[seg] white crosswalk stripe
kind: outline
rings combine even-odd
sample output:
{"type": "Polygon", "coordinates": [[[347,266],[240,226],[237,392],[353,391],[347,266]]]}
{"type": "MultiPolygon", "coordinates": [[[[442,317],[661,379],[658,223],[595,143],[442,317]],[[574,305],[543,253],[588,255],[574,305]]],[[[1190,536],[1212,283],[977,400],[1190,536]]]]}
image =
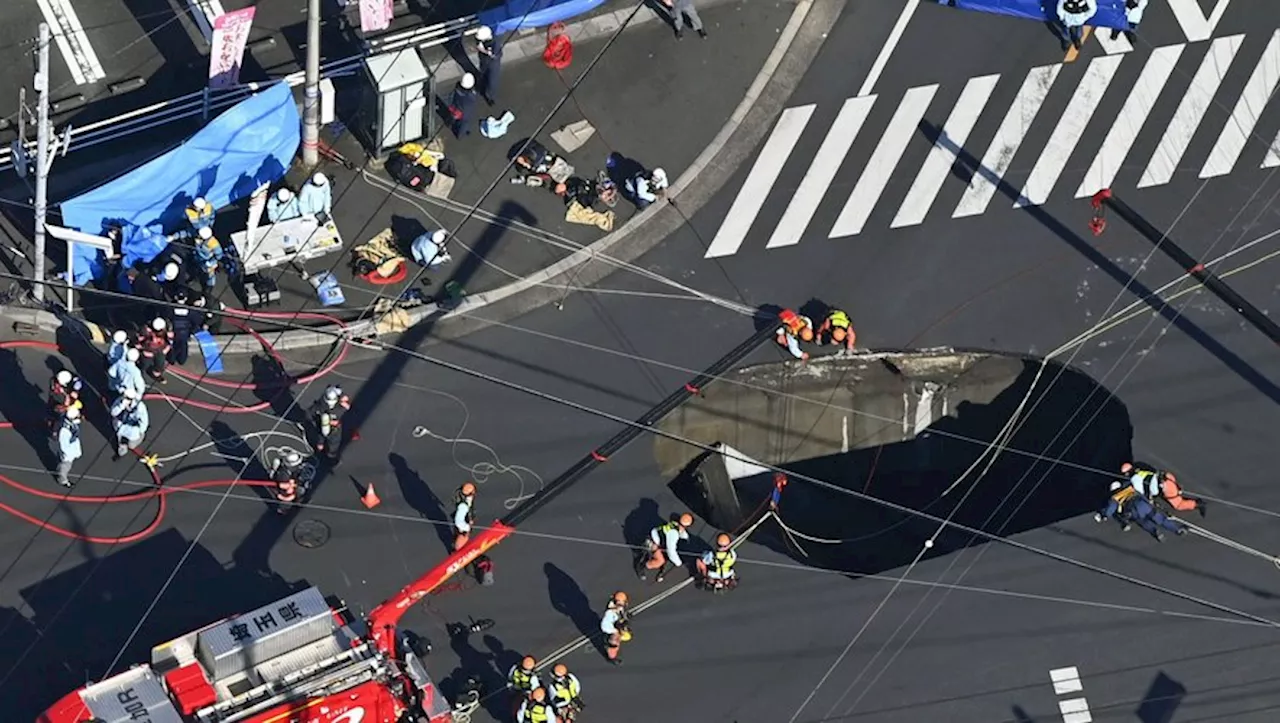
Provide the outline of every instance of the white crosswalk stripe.
{"type": "Polygon", "coordinates": [[[64,59],[74,82],[78,85],[92,84],[107,77],[105,72],[86,34],[83,26],[74,8],[69,0],[38,0],[38,5],[46,22],[49,24],[54,41],[64,59]]]}
{"type": "MultiPolygon", "coordinates": [[[[1144,52],[1121,48],[1093,59],[1083,71],[1067,73],[1063,63],[1032,68],[1025,76],[984,75],[968,79],[949,109],[936,100],[953,97],[933,84],[906,89],[888,120],[879,129],[869,124],[873,107],[895,99],[882,93],[847,99],[825,135],[779,218],[760,216],[770,194],[784,195],[788,188],[775,188],[815,113],[815,104],[786,109],[760,151],[706,255],[713,258],[737,254],[758,221],[776,224],[768,234],[767,249],[793,247],[814,236],[813,221],[832,193],[856,143],[876,144],[826,237],[833,239],[862,235],[893,178],[912,173],[910,186],[890,223],[892,229],[916,226],[944,212],[936,207],[946,188],[964,189],[950,217],[957,220],[986,213],[997,193],[1015,182],[1009,176],[1010,169],[1031,169],[1016,195],[1015,208],[1042,205],[1060,191],[1082,199],[1114,184],[1121,168],[1144,168],[1136,188],[1161,187],[1193,163],[1202,163],[1199,178],[1209,179],[1240,171],[1240,158],[1254,158],[1245,148],[1260,142],[1256,132],[1280,85],[1280,30],[1275,30],[1259,57],[1252,48],[1242,56],[1243,34],[1217,38],[1208,43],[1167,45],[1144,52]],[[1070,102],[1050,128],[1037,118],[1059,85],[1070,102]],[[902,161],[916,138],[931,138],[934,143],[919,167],[902,161]],[[1019,88],[1007,108],[993,102],[1002,84],[1019,88]],[[1115,82],[1125,62],[1142,65],[1135,81],[1115,82]],[[1144,136],[1156,147],[1150,158],[1132,158],[1144,136]],[[982,151],[971,179],[953,172],[956,162],[973,165],[982,151]],[[1230,71],[1248,82],[1223,83],[1230,71]],[[1070,161],[1092,159],[1085,172],[1070,161]],[[999,125],[987,141],[983,132],[999,119],[999,125]],[[940,129],[929,119],[946,114],[940,129]],[[1028,138],[1042,139],[1049,134],[1038,148],[1028,138]],[[1175,100],[1168,91],[1176,88],[1182,95],[1175,100]],[[986,147],[970,147],[975,138],[986,147]]],[[[1278,135],[1261,160],[1261,168],[1280,168],[1280,139],[1278,135]]]]}

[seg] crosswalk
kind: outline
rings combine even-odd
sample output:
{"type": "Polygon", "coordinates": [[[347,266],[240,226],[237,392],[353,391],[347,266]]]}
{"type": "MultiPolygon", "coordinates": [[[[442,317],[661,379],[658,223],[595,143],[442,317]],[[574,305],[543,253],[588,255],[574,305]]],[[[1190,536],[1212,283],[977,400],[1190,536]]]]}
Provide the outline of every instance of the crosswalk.
{"type": "MultiPolygon", "coordinates": [[[[1189,163],[1197,163],[1201,180],[1225,176],[1237,170],[1280,83],[1280,30],[1275,30],[1260,57],[1247,53],[1255,63],[1243,87],[1223,80],[1234,70],[1243,78],[1248,61],[1241,56],[1244,34],[1153,48],[1149,54],[1122,51],[1093,58],[1082,73],[1067,73],[1063,63],[1034,67],[1022,75],[984,75],[968,79],[957,97],[936,83],[909,88],[900,95],[866,95],[847,99],[826,130],[811,122],[818,116],[816,104],[785,108],[757,155],[728,213],[706,251],[707,259],[738,254],[752,230],[776,222],[765,248],[792,247],[819,232],[831,240],[857,236],[872,229],[873,212],[885,202],[899,203],[889,229],[917,226],[944,210],[938,207],[949,184],[965,185],[949,217],[960,219],[986,214],[1000,193],[1014,199],[1013,208],[1036,207],[1070,188],[1078,199],[1112,185],[1123,166],[1144,163],[1137,189],[1166,185],[1189,163]],[[801,180],[780,187],[779,181],[807,159],[793,158],[803,138],[824,137],[801,180]],[[1033,127],[1046,127],[1051,121],[1044,108],[1055,96],[1070,99],[1041,147],[1025,146],[1033,127]],[[860,138],[873,149],[852,183],[837,184],[837,177],[850,171],[848,157],[860,138]],[[830,228],[810,228],[827,201],[842,206],[830,228]],[[1219,134],[1204,158],[1189,158],[1194,138],[1206,145],[1211,131],[1219,134]],[[914,174],[904,198],[885,193],[893,179],[906,180],[906,174],[914,174]],[[1133,158],[1140,138],[1154,140],[1159,137],[1149,158],[1133,158]],[[923,159],[908,151],[923,139],[933,144],[923,159]],[[1012,167],[1027,174],[1015,192],[1010,190],[1012,167]],[[1171,108],[1174,92],[1182,93],[1172,113],[1156,112],[1158,101],[1171,108]],[[780,204],[765,206],[771,197],[787,204],[780,217],[769,217],[780,204]],[[991,99],[1005,96],[1016,85],[1008,107],[998,107],[991,99]],[[1211,108],[1231,109],[1226,120],[1209,113],[1211,108]],[[1076,153],[1094,153],[1087,168],[1076,153]],[[875,129],[869,119],[888,115],[875,129]],[[957,161],[972,173],[957,174],[957,161]],[[947,116],[936,126],[926,118],[947,116]],[[877,107],[896,102],[890,116],[887,109],[877,107]],[[986,133],[973,135],[988,120],[986,133]],[[1073,88],[1063,78],[1078,77],[1073,88]],[[1124,103],[1103,103],[1104,96],[1124,103]],[[989,126],[1001,118],[992,136],[989,126]]],[[[1280,135],[1265,153],[1261,168],[1280,168],[1280,135]]]]}

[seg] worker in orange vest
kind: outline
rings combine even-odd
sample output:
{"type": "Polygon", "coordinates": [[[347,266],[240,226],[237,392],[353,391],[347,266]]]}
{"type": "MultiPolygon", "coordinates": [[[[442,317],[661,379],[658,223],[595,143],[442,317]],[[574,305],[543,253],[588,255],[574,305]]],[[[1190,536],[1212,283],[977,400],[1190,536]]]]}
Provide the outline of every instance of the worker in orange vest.
{"type": "Polygon", "coordinates": [[[799,345],[801,341],[808,343],[813,341],[815,337],[814,325],[811,318],[799,314],[789,309],[785,309],[780,312],[779,317],[781,324],[776,333],[776,340],[779,345],[787,349],[795,358],[803,361],[809,359],[809,354],[801,350],[799,345]]]}

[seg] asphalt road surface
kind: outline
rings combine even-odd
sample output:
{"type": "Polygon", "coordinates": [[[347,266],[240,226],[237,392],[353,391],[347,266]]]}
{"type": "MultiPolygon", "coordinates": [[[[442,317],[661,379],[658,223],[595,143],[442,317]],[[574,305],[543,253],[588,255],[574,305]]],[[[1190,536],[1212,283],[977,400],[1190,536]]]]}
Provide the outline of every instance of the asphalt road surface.
{"type": "MultiPolygon", "coordinates": [[[[1058,355],[1092,374],[1126,404],[1135,428],[1134,454],[1174,469],[1188,487],[1220,499],[1203,524],[1250,547],[1275,552],[1280,498],[1270,478],[1280,375],[1273,345],[1206,293],[1182,293],[1181,271],[1115,218],[1102,238],[1088,234],[1089,204],[1072,196],[1099,143],[1071,155],[1046,204],[1011,210],[1055,124],[1038,117],[1007,171],[1013,199],[999,187],[986,214],[953,220],[937,201],[922,224],[887,230],[915,178],[893,173],[862,234],[826,239],[845,201],[824,199],[796,245],[764,248],[799,186],[835,112],[860,86],[896,20],[896,8],[861,8],[843,18],[791,105],[818,104],[804,136],[811,150],[790,160],[738,254],[705,258],[743,183],[739,178],[658,249],[596,288],[568,293],[562,303],[425,353],[610,414],[634,417],[752,332],[752,308],[817,299],[850,309],[864,348],[956,345],[1058,355]],[[1142,290],[1158,291],[1173,311],[1154,313],[1142,290]]],[[[589,720],[792,721],[1058,721],[1083,704],[1097,721],[1273,721],[1280,698],[1271,668],[1280,616],[1280,572],[1273,563],[1197,537],[1156,541],[1081,518],[1019,535],[1019,542],[1147,582],[1146,588],[1007,546],[989,544],[857,581],[806,567],[749,543],[741,547],[743,586],[724,598],[683,590],[639,617],[621,669],[610,669],[593,650],[574,652],[566,660],[583,679],[589,720]]],[[[495,516],[619,429],[616,422],[418,361],[363,353],[300,396],[308,402],[326,381],[341,382],[367,413],[340,469],[319,480],[313,506],[297,518],[323,520],[333,537],[320,549],[303,549],[251,489],[172,494],[164,524],[150,539],[120,549],[73,542],[17,521],[4,525],[1,606],[17,611],[0,623],[8,643],[0,668],[0,701],[21,721],[85,679],[145,657],[151,643],[279,596],[281,585],[305,580],[365,611],[443,557],[445,541],[437,526],[459,482],[481,482],[481,517],[495,516]],[[357,494],[372,482],[383,504],[366,512],[357,494]]],[[[627,545],[676,504],[642,439],[536,516],[496,554],[498,587],[445,591],[405,619],[436,642],[430,668],[447,686],[463,671],[501,676],[520,654],[544,655],[593,627],[607,595],[622,587],[642,600],[660,592],[633,580],[627,545]],[[471,615],[499,622],[489,633],[450,642],[443,626],[471,615]]],[[[1206,262],[1232,252],[1214,268],[1263,309],[1275,306],[1273,184],[1255,138],[1231,173],[1202,182],[1201,171],[1232,108],[1269,39],[1251,28],[1275,28],[1274,10],[1235,0],[1212,34],[1245,33],[1219,123],[1192,142],[1168,184],[1136,189],[1152,151],[1138,152],[1168,99],[1161,97],[1114,187],[1206,262]]],[[[992,95],[1016,93],[1029,67],[1056,62],[1057,45],[1033,24],[963,16],[925,5],[912,20],[874,89],[896,104],[910,88],[933,83],[956,97],[974,74],[1002,73],[992,95]],[[921,57],[974,59],[923,64],[921,57]]],[[[279,421],[271,415],[202,413],[187,406],[155,444],[157,453],[176,457],[162,470],[177,483],[236,475],[209,438],[256,440],[279,421]]],[[[45,504],[5,487],[0,502],[98,536],[140,529],[155,508],[45,504]]],[[[895,107],[873,108],[838,177],[831,188],[853,189],[895,107]]],[[[0,431],[5,475],[51,490],[31,438],[0,431]]],[[[7,416],[47,382],[44,354],[25,350],[10,358],[7,416]]],[[[76,492],[100,495],[138,467],[104,460],[78,467],[90,474],[76,492]]],[[[1154,5],[1143,37],[1153,44],[1180,42],[1166,11],[1154,5]]],[[[969,137],[980,160],[1007,107],[981,114],[969,137]]],[[[1071,88],[1103,50],[1093,44],[1057,78],[1054,91],[1071,88]]],[[[262,443],[276,455],[293,444],[280,427],[262,443]]],[[[1274,136],[1274,108],[1265,109],[1253,135],[1274,136]]],[[[958,179],[941,192],[958,204],[969,181],[958,179]]],[[[1207,41],[1182,53],[1193,75],[1207,41]]],[[[926,139],[909,165],[919,167],[931,147],[926,139]]],[[[102,441],[90,432],[85,455],[92,458],[102,441]]],[[[777,360],[780,352],[766,347],[752,361],[777,360]]],[[[153,403],[154,428],[170,413],[153,403]]],[[[1028,468],[1028,495],[1043,471],[1028,468]]]]}

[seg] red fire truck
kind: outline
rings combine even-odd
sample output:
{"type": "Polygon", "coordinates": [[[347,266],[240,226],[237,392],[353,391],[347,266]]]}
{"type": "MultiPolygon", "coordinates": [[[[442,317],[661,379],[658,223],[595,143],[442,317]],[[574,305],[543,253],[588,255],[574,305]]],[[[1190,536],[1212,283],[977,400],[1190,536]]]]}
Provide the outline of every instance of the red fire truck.
{"type": "Polygon", "coordinates": [[[375,608],[364,621],[350,614],[344,605],[332,606],[314,586],[252,611],[216,623],[153,648],[151,661],[66,695],[43,714],[36,723],[461,723],[430,677],[421,656],[397,631],[398,622],[411,607],[512,533],[519,524],[639,436],[773,336],[774,328],[768,325],[587,456],[430,571],[375,608]]]}

